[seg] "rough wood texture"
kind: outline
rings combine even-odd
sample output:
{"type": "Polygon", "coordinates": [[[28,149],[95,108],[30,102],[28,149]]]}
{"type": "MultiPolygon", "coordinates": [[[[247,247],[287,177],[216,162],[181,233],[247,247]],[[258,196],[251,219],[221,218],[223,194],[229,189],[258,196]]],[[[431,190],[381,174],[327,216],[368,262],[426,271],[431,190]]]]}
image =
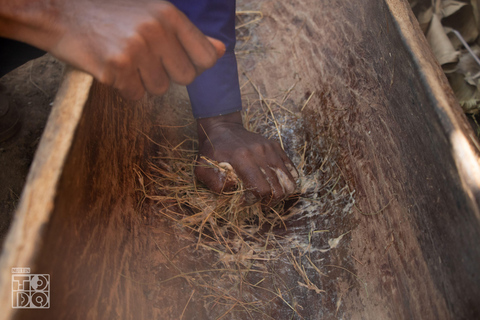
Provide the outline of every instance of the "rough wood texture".
{"type": "Polygon", "coordinates": [[[2,312],[1,317],[8,318],[11,310],[11,268],[29,266],[34,264],[34,260],[40,253],[39,246],[42,242],[43,230],[50,220],[50,215],[54,206],[54,198],[57,192],[59,179],[65,164],[66,157],[71,148],[74,135],[77,128],[92,81],[92,77],[81,72],[69,69],[60,88],[50,116],[23,191],[21,200],[4,247],[0,262],[0,308],[2,312]]]}
{"type": "MultiPolygon", "coordinates": [[[[342,272],[330,274],[337,280],[329,296],[298,290],[301,316],[306,319],[474,319],[480,317],[480,276],[477,269],[480,264],[478,200],[478,161],[469,142],[472,133],[425,41],[406,2],[398,0],[353,2],[344,0],[330,1],[297,0],[288,2],[266,1],[245,1],[240,4],[249,9],[259,9],[266,14],[255,35],[265,52],[242,57],[240,67],[268,98],[300,79],[289,97],[294,102],[315,92],[304,111],[305,130],[312,140],[320,137],[335,144],[334,160],[355,189],[358,209],[341,223],[355,226],[348,236],[348,247],[332,258],[340,265],[348,266],[357,276],[342,272]],[[357,280],[366,283],[367,291],[357,280]]],[[[6,246],[8,250],[2,259],[2,290],[10,280],[10,268],[21,263],[32,263],[32,272],[50,273],[52,282],[51,309],[17,312],[17,318],[120,319],[177,319],[183,314],[185,319],[210,319],[211,315],[203,303],[182,279],[160,286],[157,279],[177,275],[165,257],[173,258],[183,268],[205,266],[210,258],[189,247],[189,240],[180,236],[162,221],[139,215],[134,167],[145,167],[145,161],[154,154],[154,146],[144,134],[155,139],[161,139],[161,130],[154,126],[167,115],[181,119],[181,114],[171,111],[185,106],[183,93],[175,91],[162,98],[148,98],[134,105],[121,100],[110,90],[95,83],[91,91],[60,178],[53,207],[46,207],[43,219],[32,219],[44,228],[33,229],[34,237],[24,244],[32,248],[23,252],[19,242],[32,222],[20,214],[6,246]],[[24,260],[14,257],[24,253],[24,260]],[[182,255],[175,254],[183,248],[182,255]]],[[[291,319],[292,311],[279,301],[269,314],[276,319],[291,319]]],[[[2,292],[2,310],[9,308],[9,285],[2,292]]],[[[30,176],[41,174],[35,167],[30,176]]]]}

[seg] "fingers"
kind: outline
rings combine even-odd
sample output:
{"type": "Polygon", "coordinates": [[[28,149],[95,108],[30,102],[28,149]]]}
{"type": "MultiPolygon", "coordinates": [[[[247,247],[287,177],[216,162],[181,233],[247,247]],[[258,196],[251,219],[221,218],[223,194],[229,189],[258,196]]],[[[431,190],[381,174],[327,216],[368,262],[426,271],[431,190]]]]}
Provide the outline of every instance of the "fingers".
{"type": "Polygon", "coordinates": [[[114,85],[115,88],[117,88],[121,96],[126,99],[131,100],[139,100],[144,96],[145,92],[145,88],[143,87],[141,79],[138,70],[130,70],[132,71],[129,76],[124,77],[130,79],[129,83],[123,82],[114,85]]]}
{"type": "MultiPolygon", "coordinates": [[[[295,191],[296,185],[286,167],[282,164],[275,167],[267,165],[259,166],[254,164],[250,161],[246,161],[241,167],[235,164],[237,168],[241,173],[240,179],[243,181],[246,189],[244,197],[244,205],[251,205],[259,201],[266,205],[274,205],[295,191]]],[[[195,177],[210,189],[217,193],[229,192],[234,190],[238,187],[236,174],[231,165],[225,162],[219,163],[201,156],[197,160],[197,165],[195,169],[195,177]]]]}
{"type": "Polygon", "coordinates": [[[100,81],[117,89],[121,96],[126,99],[133,100],[137,100],[143,97],[145,90],[138,70],[132,67],[132,65],[136,65],[132,62],[131,56],[124,54],[112,57],[108,62],[107,60],[104,74],[100,77],[100,81]]]}
{"type": "Polygon", "coordinates": [[[216,51],[217,59],[221,58],[225,53],[226,51],[226,47],[224,43],[219,40],[212,38],[207,36],[208,41],[213,45],[216,51]]]}
{"type": "Polygon", "coordinates": [[[281,188],[275,175],[268,167],[266,170],[261,166],[250,162],[244,162],[242,166],[238,168],[239,173],[239,177],[243,182],[244,186],[247,191],[244,201],[245,204],[253,204],[260,201],[265,204],[269,204],[277,201],[281,199],[281,188]]]}
{"type": "Polygon", "coordinates": [[[296,183],[289,178],[286,172],[278,168],[269,167],[266,169],[260,167],[258,172],[251,171],[252,176],[243,180],[247,189],[244,196],[244,205],[251,205],[259,201],[268,206],[272,206],[279,202],[294,192],[296,188],[296,183]],[[250,184],[253,186],[249,188],[250,184]]]}
{"type": "Polygon", "coordinates": [[[170,85],[170,81],[166,71],[165,70],[159,59],[150,58],[148,63],[143,62],[142,60],[139,64],[140,66],[139,70],[142,83],[145,89],[150,93],[154,95],[163,95],[168,89],[170,85]]]}
{"type": "Polygon", "coordinates": [[[284,171],[278,168],[271,168],[275,173],[278,179],[279,183],[282,188],[283,194],[286,195],[292,194],[295,191],[296,185],[288,175],[288,171],[284,171]]]}
{"type": "MultiPolygon", "coordinates": [[[[270,156],[266,158],[268,162],[262,166],[264,166],[262,171],[264,174],[265,178],[270,185],[271,189],[271,203],[275,203],[283,199],[293,193],[296,188],[296,179],[298,178],[298,174],[292,161],[287,156],[281,147],[277,142],[270,142],[269,147],[265,153],[270,156]],[[268,169],[264,169],[266,165],[268,169]]],[[[263,202],[267,201],[266,194],[262,194],[263,202]]]]}
{"type": "Polygon", "coordinates": [[[168,40],[168,48],[164,48],[169,52],[162,55],[161,60],[170,80],[181,85],[187,85],[191,83],[195,78],[197,76],[197,72],[196,68],[185,51],[184,48],[176,38],[171,35],[168,35],[173,37],[168,40]]]}
{"type": "Polygon", "coordinates": [[[169,47],[165,49],[165,44],[160,45],[162,50],[169,52],[163,58],[165,66],[171,66],[170,68],[166,68],[172,80],[180,84],[189,84],[198,75],[207,69],[212,67],[216,62],[225,53],[225,45],[220,41],[206,36],[180,11],[172,5],[161,4],[161,11],[157,11],[157,18],[163,23],[167,24],[165,36],[169,47]]]}
{"type": "Polygon", "coordinates": [[[174,19],[178,39],[187,54],[200,73],[207,69],[212,67],[216,62],[225,52],[225,46],[221,41],[205,36],[182,12],[178,11],[178,19],[174,19]]]}
{"type": "Polygon", "coordinates": [[[115,87],[124,98],[135,100],[140,99],[146,91],[155,95],[160,95],[166,92],[171,81],[183,85],[188,85],[202,72],[214,65],[219,57],[225,53],[225,46],[221,41],[207,37],[181,12],[173,5],[165,1],[160,1],[149,5],[145,11],[135,15],[138,11],[132,10],[132,17],[126,20],[124,24],[129,25],[130,30],[121,34],[107,37],[109,41],[104,42],[103,58],[96,69],[101,71],[91,70],[95,74],[100,74],[97,78],[102,82],[115,87]]]}
{"type": "Polygon", "coordinates": [[[259,172],[255,172],[254,170],[250,171],[251,176],[245,179],[244,181],[246,188],[250,188],[251,193],[255,196],[257,201],[261,201],[264,205],[274,205],[282,200],[294,192],[296,188],[296,182],[291,177],[288,171],[286,171],[284,164],[275,166],[266,165],[259,167],[259,172]]]}
{"type": "Polygon", "coordinates": [[[272,142],[276,154],[281,161],[276,163],[282,170],[289,173],[291,175],[288,175],[291,180],[294,181],[299,178],[298,177],[298,173],[293,162],[288,157],[278,142],[272,142]]]}
{"type": "MultiPolygon", "coordinates": [[[[271,141],[260,135],[244,129],[240,112],[214,117],[197,120],[197,130],[199,138],[199,154],[204,158],[214,159],[219,162],[228,162],[233,168],[238,178],[243,184],[245,191],[244,205],[252,204],[261,200],[263,204],[272,205],[278,202],[294,192],[296,188],[296,181],[298,174],[294,165],[277,142],[271,141]]],[[[218,193],[226,182],[218,177],[218,172],[214,170],[209,171],[197,167],[195,172],[200,181],[204,183],[218,193]]]]}
{"type": "Polygon", "coordinates": [[[243,182],[244,186],[248,191],[245,196],[244,204],[248,205],[260,201],[266,205],[274,205],[294,192],[296,188],[296,177],[298,176],[293,164],[280,147],[277,148],[276,143],[268,140],[264,140],[268,143],[260,146],[251,146],[251,149],[257,151],[246,150],[236,153],[232,162],[239,177],[243,182]],[[292,176],[291,170],[294,174],[292,176]]]}
{"type": "Polygon", "coordinates": [[[195,168],[195,175],[199,181],[206,185],[208,188],[217,193],[229,192],[235,190],[238,185],[238,179],[232,167],[229,163],[221,162],[223,163],[218,163],[204,157],[200,156],[197,160],[197,164],[195,168]]]}

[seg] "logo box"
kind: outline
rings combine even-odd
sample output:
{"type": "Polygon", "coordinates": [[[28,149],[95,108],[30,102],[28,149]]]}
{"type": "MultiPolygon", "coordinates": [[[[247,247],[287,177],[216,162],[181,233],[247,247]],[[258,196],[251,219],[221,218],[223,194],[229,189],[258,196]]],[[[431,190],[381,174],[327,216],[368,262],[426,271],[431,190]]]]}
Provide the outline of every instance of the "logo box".
{"type": "MultiPolygon", "coordinates": [[[[39,274],[17,273],[12,275],[12,308],[25,309],[48,309],[50,306],[50,274],[39,274]]],[[[16,269],[29,269],[27,268],[13,268],[16,269]]]]}

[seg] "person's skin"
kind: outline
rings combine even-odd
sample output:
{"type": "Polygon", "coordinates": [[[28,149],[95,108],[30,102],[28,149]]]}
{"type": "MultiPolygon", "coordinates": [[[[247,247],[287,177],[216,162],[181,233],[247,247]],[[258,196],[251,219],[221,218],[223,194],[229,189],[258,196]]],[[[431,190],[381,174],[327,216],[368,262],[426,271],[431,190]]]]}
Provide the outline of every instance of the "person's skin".
{"type": "MultiPolygon", "coordinates": [[[[197,75],[214,65],[225,51],[224,43],[206,36],[194,26],[184,14],[167,1],[140,0],[0,0],[0,36],[24,42],[46,51],[63,61],[91,74],[99,81],[115,88],[125,98],[135,100],[142,98],[146,91],[154,95],[160,95],[166,92],[171,82],[186,85],[192,82],[197,75]]],[[[277,143],[244,129],[239,112],[228,115],[198,120],[200,149],[199,154],[219,162],[229,162],[257,201],[262,199],[266,203],[279,200],[293,192],[296,172],[291,162],[277,143]]],[[[200,164],[196,171],[197,178],[217,193],[226,190],[220,174],[200,164]]]]}
{"type": "Polygon", "coordinates": [[[57,58],[91,74],[98,80],[117,89],[123,97],[134,100],[142,98],[146,90],[155,96],[165,93],[171,81],[184,85],[191,83],[198,74],[214,65],[216,61],[226,51],[223,42],[207,37],[200,32],[183,13],[167,1],[131,0],[0,0],[0,36],[24,42],[49,52],[57,58]]]}
{"type": "Polygon", "coordinates": [[[243,183],[245,188],[250,191],[250,196],[245,199],[245,204],[251,204],[259,200],[268,205],[274,204],[291,194],[295,191],[297,174],[294,165],[277,142],[267,139],[260,135],[246,130],[243,125],[240,112],[236,112],[227,115],[197,120],[197,130],[199,142],[199,158],[195,171],[196,177],[215,192],[230,191],[236,187],[233,183],[226,182],[224,176],[218,174],[218,170],[202,158],[213,159],[220,163],[225,162],[230,164],[243,183]]]}

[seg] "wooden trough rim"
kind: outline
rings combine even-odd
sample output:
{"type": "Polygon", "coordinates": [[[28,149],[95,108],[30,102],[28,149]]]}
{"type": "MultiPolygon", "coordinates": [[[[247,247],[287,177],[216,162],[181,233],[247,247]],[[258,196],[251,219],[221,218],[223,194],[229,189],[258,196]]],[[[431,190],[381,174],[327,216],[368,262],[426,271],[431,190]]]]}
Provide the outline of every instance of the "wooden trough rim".
{"type": "Polygon", "coordinates": [[[30,169],[20,202],[6,240],[0,260],[0,309],[4,311],[0,314],[1,319],[9,319],[12,314],[11,289],[11,267],[28,267],[32,265],[37,254],[36,250],[41,242],[43,226],[48,225],[53,208],[58,183],[71,147],[73,139],[82,115],[93,81],[93,77],[88,74],[68,67],[61,85],[54,102],[53,107],[30,169]]]}
{"type": "MultiPolygon", "coordinates": [[[[34,262],[37,254],[36,249],[41,240],[44,227],[49,222],[53,207],[57,186],[88,97],[93,78],[89,75],[68,67],[56,98],[45,130],[38,148],[16,213],[0,258],[0,301],[1,319],[10,319],[13,315],[11,296],[11,267],[30,267],[34,262]]],[[[451,108],[461,108],[457,105],[452,105],[453,92],[443,90],[448,84],[438,64],[434,59],[407,2],[402,0],[385,0],[396,23],[396,27],[409,51],[433,103],[436,107],[436,112],[448,137],[465,192],[469,195],[472,209],[480,222],[479,204],[480,200],[480,170],[478,153],[474,146],[473,131],[465,126],[465,119],[461,119],[460,113],[451,108]]]]}
{"type": "Polygon", "coordinates": [[[468,195],[470,199],[472,209],[480,223],[480,169],[478,153],[480,149],[473,131],[459,124],[461,120],[458,115],[458,112],[454,112],[454,108],[460,110],[458,103],[451,105],[453,93],[453,90],[445,90],[449,85],[445,77],[438,78],[439,73],[444,74],[436,60],[432,59],[433,55],[427,42],[423,36],[419,26],[407,2],[398,0],[386,0],[393,17],[395,18],[402,39],[409,50],[414,61],[418,68],[421,79],[427,89],[441,123],[449,139],[456,165],[465,191],[468,195]],[[430,54],[425,56],[425,49],[428,49],[430,54]]]}

